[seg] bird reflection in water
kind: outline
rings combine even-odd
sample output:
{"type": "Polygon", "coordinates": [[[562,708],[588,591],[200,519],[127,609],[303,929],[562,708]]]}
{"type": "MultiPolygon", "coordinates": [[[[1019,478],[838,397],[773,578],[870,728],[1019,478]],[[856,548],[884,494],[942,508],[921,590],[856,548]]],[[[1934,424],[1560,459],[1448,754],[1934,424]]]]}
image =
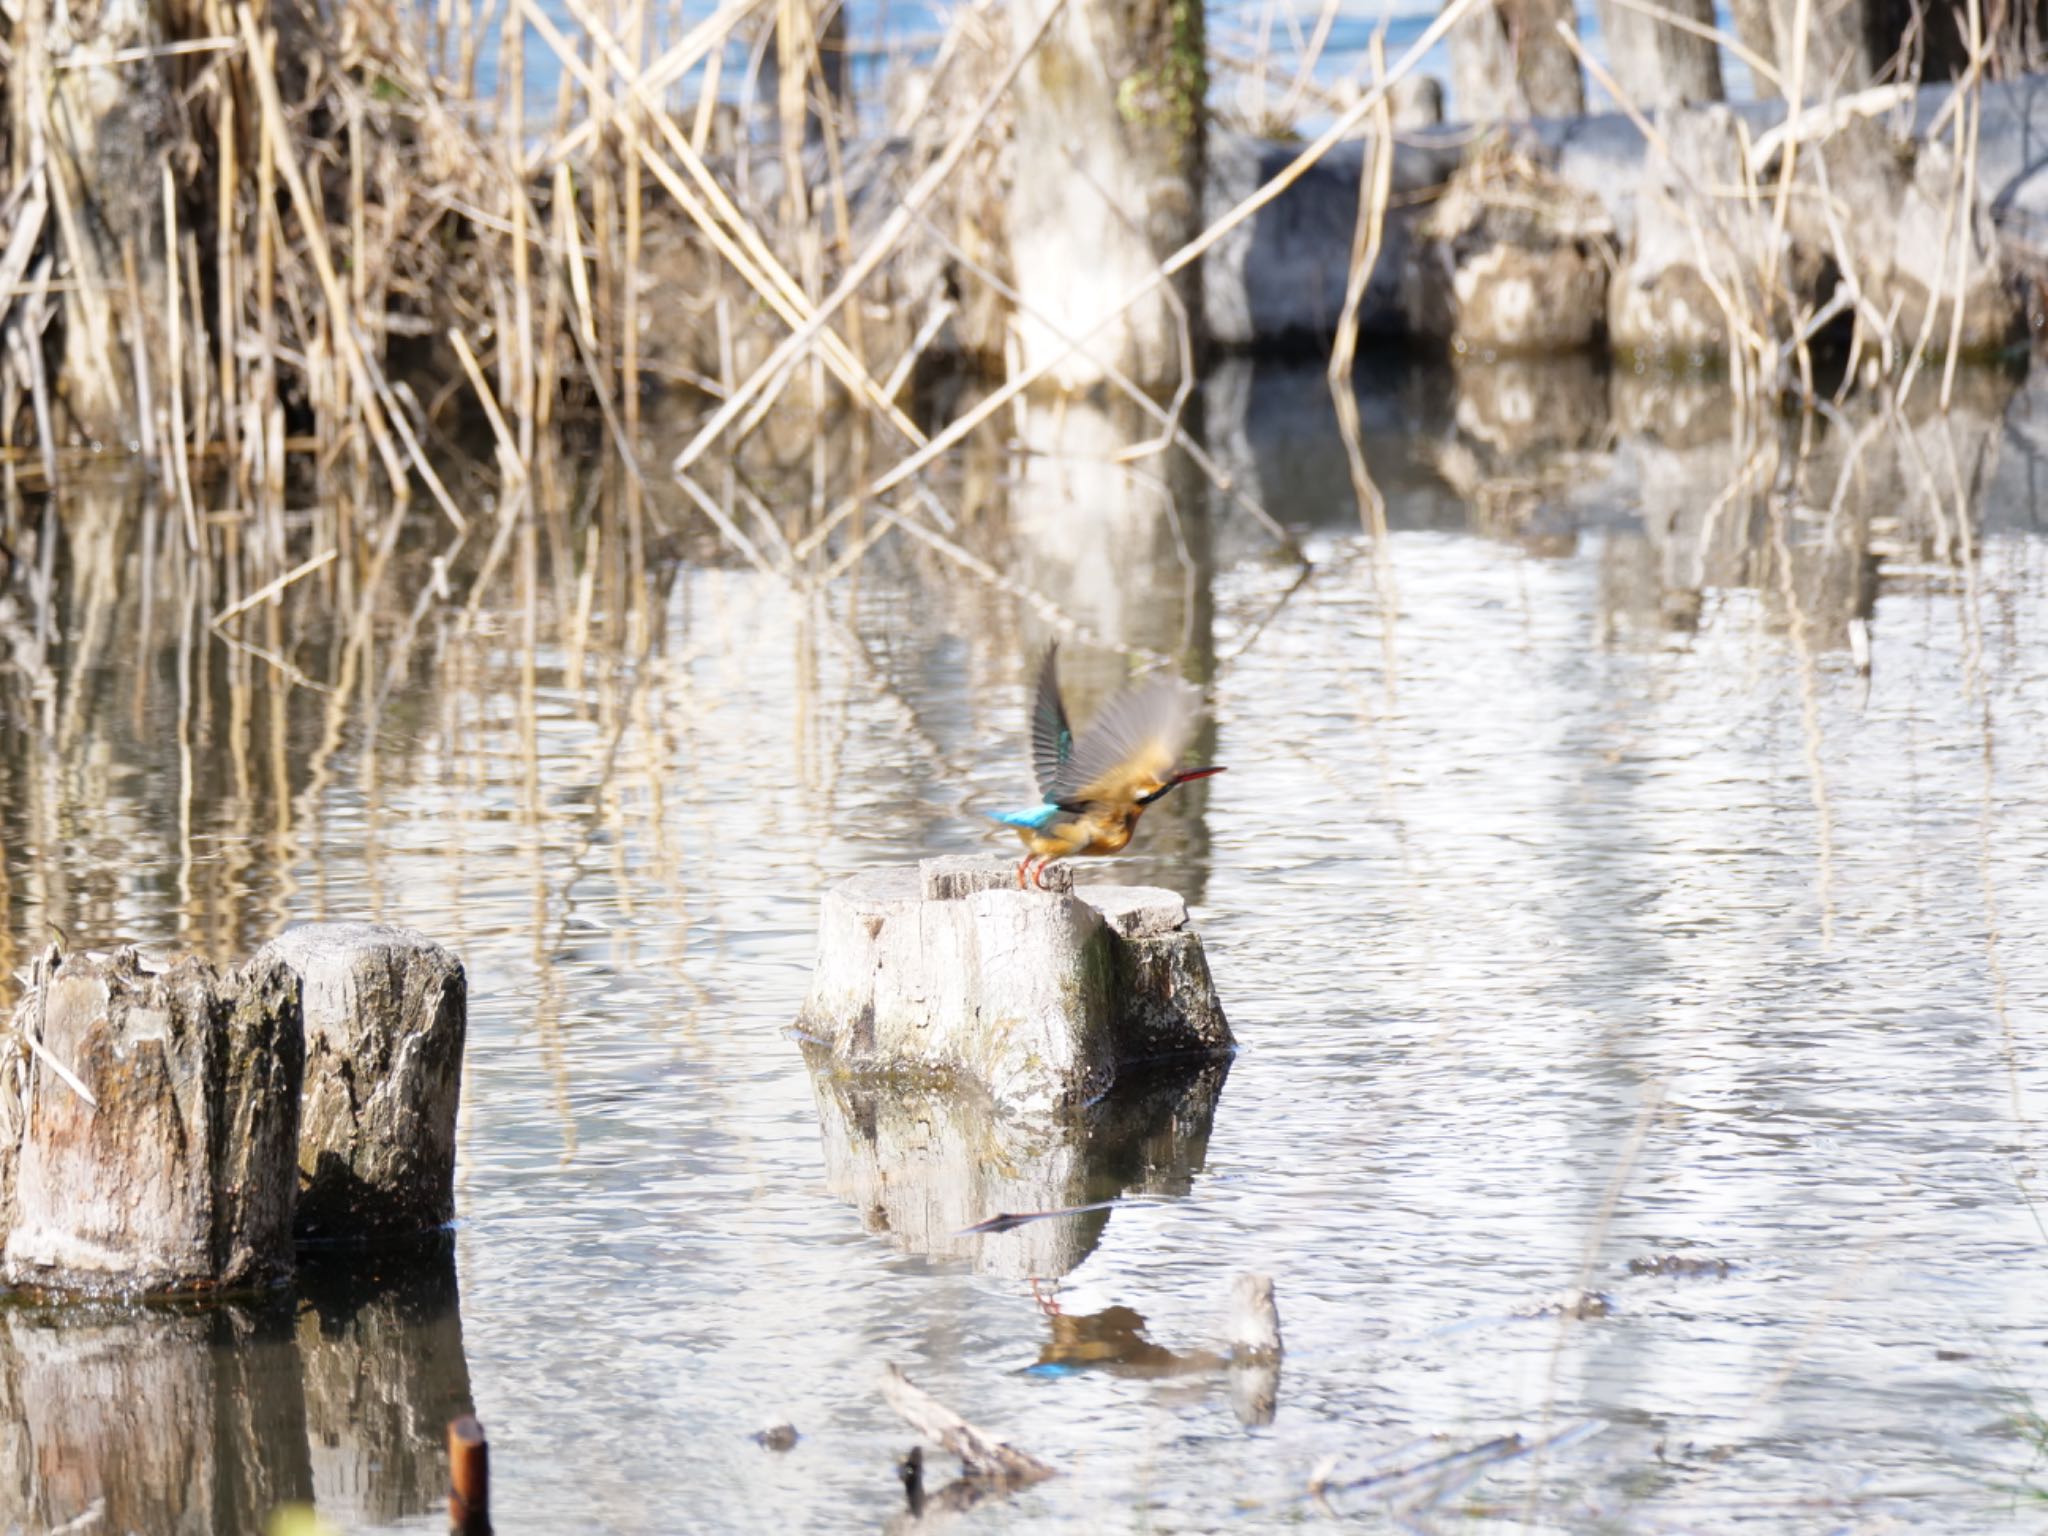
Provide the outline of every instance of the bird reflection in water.
{"type": "Polygon", "coordinates": [[[1132,1308],[1115,1305],[1091,1314],[1048,1313],[1051,1338],[1041,1349],[1032,1373],[1053,1375],[1088,1369],[1101,1369],[1123,1377],[1152,1378],[1197,1374],[1221,1370],[1230,1363],[1225,1355],[1207,1349],[1177,1352],[1148,1338],[1145,1317],[1132,1308]]]}

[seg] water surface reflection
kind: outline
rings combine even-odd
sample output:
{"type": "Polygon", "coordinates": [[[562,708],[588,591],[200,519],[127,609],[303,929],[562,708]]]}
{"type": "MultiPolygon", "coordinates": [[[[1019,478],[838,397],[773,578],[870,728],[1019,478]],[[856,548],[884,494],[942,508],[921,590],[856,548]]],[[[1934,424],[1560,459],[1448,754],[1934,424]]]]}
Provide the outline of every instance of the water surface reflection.
{"type": "Polygon", "coordinates": [[[784,567],[828,499],[750,461],[713,488],[770,555],[756,571],[681,504],[632,504],[567,472],[499,548],[405,540],[382,568],[360,557],[375,513],[308,512],[277,557],[188,558],[155,505],[80,494],[0,605],[0,972],[50,933],[243,955],[292,918],[364,916],[417,924],[464,955],[474,1013],[458,1176],[461,1314],[403,1288],[350,1313],[309,1280],[295,1318],[7,1314],[6,1486],[38,1529],[155,1489],[121,1518],[168,1530],[308,1494],[350,1526],[433,1527],[438,1425],[473,1393],[507,1530],[840,1529],[894,1518],[905,1435],[872,1387],[884,1361],[1067,1472],[968,1518],[1016,1530],[1293,1529],[1318,1466],[1353,1484],[1381,1462],[1447,1494],[1403,1509],[1430,1529],[1979,1529],[2042,1526],[2048,1337],[2039,1201],[2048,918],[2042,393],[2001,376],[1966,377],[1951,411],[1854,399],[1811,428],[1745,426],[1707,382],[1506,367],[1392,371],[1360,393],[1361,457],[1347,455],[1319,373],[1226,363],[1191,408],[1233,491],[1137,452],[1152,429],[1107,410],[1030,411],[963,457],[916,538],[855,518],[784,567]],[[1056,632],[1068,646],[1078,710],[1156,656],[1210,686],[1220,777],[1164,805],[1109,874],[1187,893],[1241,1046],[1225,1091],[1103,1111],[1080,1135],[1025,1146],[969,1116],[816,1084],[790,1039],[824,884],[870,864],[994,846],[980,813],[1026,787],[1022,710],[1035,651],[1056,632]],[[1274,1274],[1291,1352],[1269,1424],[1202,1381],[1133,1370],[1031,1370],[1049,1348],[1211,1350],[1233,1276],[1274,1274]],[[998,1212],[1116,1197],[1120,1205],[964,1244],[955,1233],[998,1212]],[[329,537],[347,553],[234,619],[215,618],[329,537]],[[1243,510],[1247,496],[1284,521],[1314,562],[1306,572],[1243,510]],[[1059,1274],[1065,1345],[1018,1277],[1059,1274]],[[1361,462],[1384,497],[1384,539],[1352,494],[1361,462]],[[1539,1454],[1496,1453],[1504,1441],[1599,1423],[1539,1454]],[[769,1417],[802,1431],[786,1456],[748,1438],[769,1417]]]}

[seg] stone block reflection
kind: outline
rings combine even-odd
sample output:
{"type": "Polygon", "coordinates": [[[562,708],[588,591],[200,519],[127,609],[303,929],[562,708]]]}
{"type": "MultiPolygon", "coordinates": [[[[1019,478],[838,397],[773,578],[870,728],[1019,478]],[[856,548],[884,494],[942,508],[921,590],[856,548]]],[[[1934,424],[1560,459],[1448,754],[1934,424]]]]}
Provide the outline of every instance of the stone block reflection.
{"type": "MultiPolygon", "coordinates": [[[[1963,369],[1945,406],[1937,369],[1898,400],[1882,391],[1856,391],[1808,423],[1774,418],[1765,429],[1738,407],[1723,376],[1614,367],[1586,356],[1460,360],[1454,367],[1416,367],[1394,379],[1362,368],[1356,386],[1362,450],[1387,500],[1388,525],[1397,532],[1452,529],[1515,544],[1537,559],[1568,560],[1591,540],[1598,563],[1602,641],[1653,647],[1697,633],[1718,604],[1751,611],[1806,653],[1855,652],[1867,642],[1880,582],[1924,579],[1924,568],[1966,566],[1973,558],[2016,383],[2003,369],[1963,369]]],[[[1318,507],[1323,528],[1345,528],[1357,517],[1335,416],[1321,372],[1231,358],[1204,381],[1205,418],[1218,459],[1269,505],[1318,507]]]]}
{"type": "Polygon", "coordinates": [[[447,1420],[470,1407],[451,1246],[443,1237],[427,1253],[364,1254],[302,1265],[298,1286],[255,1305],[137,1305],[99,1302],[12,1306],[0,1319],[0,1530],[109,1530],[179,1536],[263,1530],[278,1505],[310,1503],[342,1529],[417,1518],[439,1508],[445,1496],[442,1445],[447,1420]]]}
{"type": "Polygon", "coordinates": [[[820,1119],[827,1188],[860,1211],[866,1227],[910,1254],[969,1261],[976,1272],[1000,1277],[1056,1279],[1073,1271],[1095,1249],[1113,1212],[1104,1208],[1023,1221],[1000,1231],[973,1233],[964,1230],[998,1216],[1061,1210],[1134,1196],[1179,1197],[1203,1167],[1217,1100],[1229,1067],[1226,1061],[1177,1070],[1159,1069],[1125,1082],[1071,1121],[1008,1116],[970,1095],[888,1083],[867,1083],[836,1076],[813,1059],[813,1089],[820,1119]]]}

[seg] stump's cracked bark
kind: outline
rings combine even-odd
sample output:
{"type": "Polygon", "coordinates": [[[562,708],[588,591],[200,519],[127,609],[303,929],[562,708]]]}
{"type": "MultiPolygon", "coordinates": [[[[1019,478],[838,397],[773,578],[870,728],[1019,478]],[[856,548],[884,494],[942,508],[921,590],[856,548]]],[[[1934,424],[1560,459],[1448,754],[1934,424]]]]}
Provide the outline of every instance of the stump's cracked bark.
{"type": "Polygon", "coordinates": [[[466,979],[460,962],[444,948],[406,929],[366,923],[320,923],[291,928],[261,952],[294,970],[303,985],[306,1043],[304,1105],[298,1143],[299,1193],[297,1232],[304,1239],[408,1235],[430,1230],[452,1219],[455,1127],[466,1024],[466,979]]]}
{"type": "Polygon", "coordinates": [[[262,958],[224,976],[194,958],[159,973],[145,968],[132,949],[110,957],[72,956],[53,968],[15,1010],[14,1031],[39,1043],[22,1058],[14,1196],[14,1219],[0,1264],[9,1283],[88,1292],[152,1292],[261,1286],[289,1274],[295,1183],[292,1166],[303,1064],[298,985],[288,969],[262,958]]]}

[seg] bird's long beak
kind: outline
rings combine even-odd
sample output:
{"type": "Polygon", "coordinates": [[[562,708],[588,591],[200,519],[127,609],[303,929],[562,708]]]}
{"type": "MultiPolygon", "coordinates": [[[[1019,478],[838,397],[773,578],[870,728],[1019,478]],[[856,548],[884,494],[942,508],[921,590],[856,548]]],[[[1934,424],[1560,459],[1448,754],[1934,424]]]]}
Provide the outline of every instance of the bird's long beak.
{"type": "Polygon", "coordinates": [[[1172,780],[1150,794],[1139,797],[1136,803],[1141,808],[1151,805],[1182,784],[1211,776],[1226,770],[1224,766],[1213,766],[1177,774],[1172,780]]]}

